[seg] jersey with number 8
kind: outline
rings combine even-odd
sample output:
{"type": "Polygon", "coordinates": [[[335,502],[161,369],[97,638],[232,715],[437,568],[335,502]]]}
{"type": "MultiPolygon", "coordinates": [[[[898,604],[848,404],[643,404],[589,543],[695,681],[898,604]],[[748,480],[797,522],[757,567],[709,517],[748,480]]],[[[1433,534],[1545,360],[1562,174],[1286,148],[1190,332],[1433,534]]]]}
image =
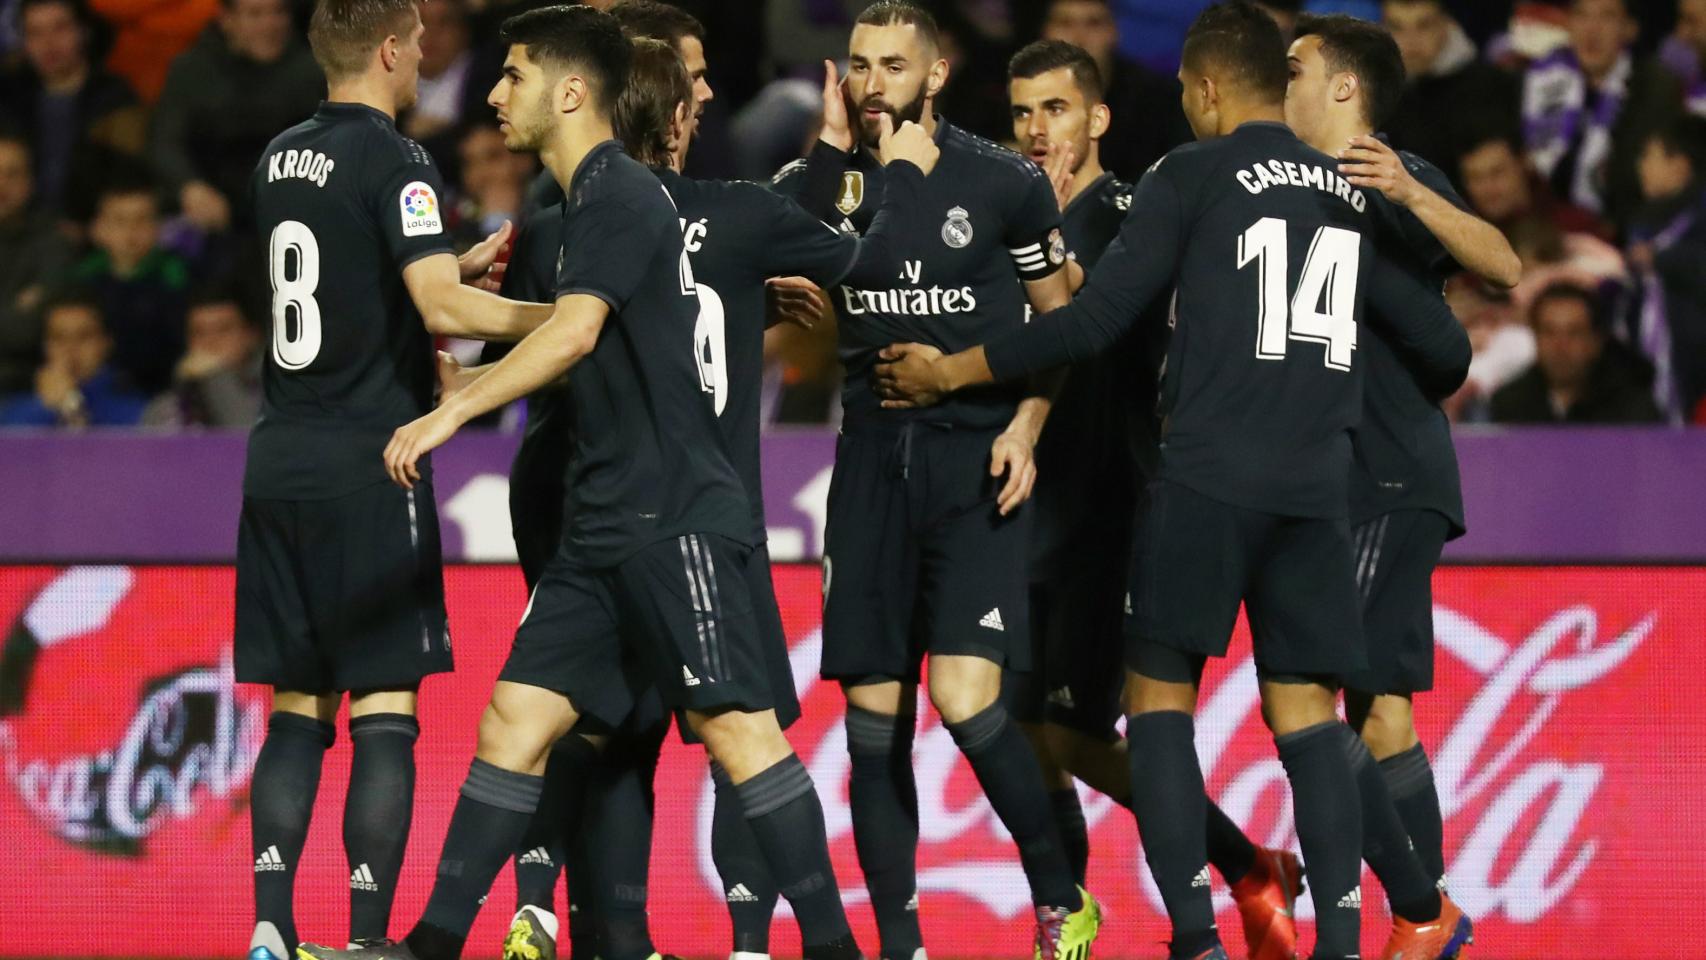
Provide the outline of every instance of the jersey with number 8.
{"type": "Polygon", "coordinates": [[[402,269],[417,258],[452,250],[442,222],[440,175],[425,150],[397,132],[389,116],[356,104],[323,104],[313,117],[278,136],[262,155],[251,185],[271,293],[269,362],[264,366],[262,414],[251,436],[244,491],[248,496],[284,500],[328,499],[386,479],[380,454],[393,430],[430,410],[434,378],[433,345],[403,282],[402,269]]]}

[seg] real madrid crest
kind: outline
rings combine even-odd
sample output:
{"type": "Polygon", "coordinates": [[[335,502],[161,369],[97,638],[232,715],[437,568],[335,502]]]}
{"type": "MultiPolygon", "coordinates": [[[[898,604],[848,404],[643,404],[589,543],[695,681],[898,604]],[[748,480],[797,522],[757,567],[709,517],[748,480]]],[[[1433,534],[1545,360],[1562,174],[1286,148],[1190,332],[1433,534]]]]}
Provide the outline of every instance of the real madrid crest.
{"type": "Polygon", "coordinates": [[[864,180],[862,171],[851,170],[844,172],[840,191],[836,204],[837,209],[845,216],[850,215],[862,205],[864,191],[864,180]]]}
{"type": "Polygon", "coordinates": [[[967,246],[973,238],[973,228],[969,220],[969,214],[965,209],[955,206],[948,211],[947,218],[941,229],[941,236],[944,243],[951,248],[959,249],[967,246]]]}
{"type": "Polygon", "coordinates": [[[1048,237],[1048,251],[1047,255],[1050,263],[1057,266],[1065,262],[1069,256],[1061,230],[1057,227],[1052,229],[1048,237]]]}

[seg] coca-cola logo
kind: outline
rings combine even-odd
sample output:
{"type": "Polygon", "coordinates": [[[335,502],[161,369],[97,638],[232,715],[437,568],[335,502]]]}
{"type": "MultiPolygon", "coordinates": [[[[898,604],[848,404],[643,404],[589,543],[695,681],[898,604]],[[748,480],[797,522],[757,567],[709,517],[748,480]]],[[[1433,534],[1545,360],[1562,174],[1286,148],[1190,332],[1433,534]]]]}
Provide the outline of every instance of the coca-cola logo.
{"type": "MultiPolygon", "coordinates": [[[[1553,613],[1513,643],[1454,609],[1435,606],[1437,646],[1480,680],[1465,704],[1457,705],[1446,736],[1429,745],[1447,829],[1466,835],[1447,867],[1453,898],[1476,917],[1502,916],[1517,923],[1537,922],[1572,892],[1594,859],[1599,842],[1586,815],[1604,778],[1604,763],[1546,754],[1538,740],[1550,725],[1568,724],[1567,704],[1585,708],[1589,700],[1579,695],[1613,674],[1655,632],[1657,613],[1604,630],[1593,607],[1579,603],[1553,613]],[[1466,829],[1452,820],[1473,817],[1466,829]]],[[[975,901],[996,918],[1009,920],[1031,909],[1028,888],[1008,835],[970,778],[945,727],[931,722],[918,733],[914,754],[920,812],[919,892],[952,893],[975,901]]],[[[1257,842],[1295,849],[1289,790],[1282,765],[1271,754],[1228,769],[1234,740],[1261,723],[1254,662],[1240,661],[1202,699],[1196,726],[1198,757],[1223,809],[1239,823],[1266,822],[1273,828],[1257,842]]],[[[818,729],[816,742],[796,741],[822,796],[831,845],[849,839],[852,825],[843,790],[849,763],[839,722],[818,729]]],[[[707,777],[699,792],[697,859],[704,884],[716,890],[720,882],[709,850],[713,788],[707,777]]],[[[816,629],[790,651],[802,702],[814,695],[822,632],[816,629]]],[[[1080,789],[1091,835],[1105,818],[1129,816],[1104,796],[1080,789]]],[[[1164,908],[1146,870],[1137,870],[1142,891],[1158,914],[1164,908]]],[[[865,898],[863,885],[853,882],[842,893],[851,901],[865,898]]],[[[1306,897],[1298,904],[1300,918],[1312,917],[1312,905],[1306,897]]]]}
{"type": "MultiPolygon", "coordinates": [[[[82,704],[28,698],[11,709],[15,715],[0,721],[0,760],[7,781],[36,821],[64,840],[102,853],[141,855],[145,838],[170,818],[185,819],[195,814],[202,800],[227,798],[247,786],[264,732],[265,710],[260,703],[238,703],[228,653],[218,664],[193,665],[144,682],[134,710],[106,747],[67,754],[56,751],[55,730],[79,723],[82,704]]],[[[108,568],[72,568],[42,591],[31,612],[60,600],[62,609],[50,610],[48,620],[66,621],[67,613],[81,621],[64,635],[52,637],[52,644],[76,643],[78,637],[100,630],[129,592],[131,577],[100,577],[108,568]],[[68,583],[87,588],[91,579],[112,587],[93,601],[77,590],[71,599],[55,598],[56,587],[68,583]],[[84,603],[84,609],[66,611],[64,602],[84,603]]],[[[26,612],[12,631],[16,637],[31,614],[26,612]]],[[[35,670],[34,656],[19,659],[35,670]]],[[[88,695],[111,695],[89,686],[88,695]]]]}

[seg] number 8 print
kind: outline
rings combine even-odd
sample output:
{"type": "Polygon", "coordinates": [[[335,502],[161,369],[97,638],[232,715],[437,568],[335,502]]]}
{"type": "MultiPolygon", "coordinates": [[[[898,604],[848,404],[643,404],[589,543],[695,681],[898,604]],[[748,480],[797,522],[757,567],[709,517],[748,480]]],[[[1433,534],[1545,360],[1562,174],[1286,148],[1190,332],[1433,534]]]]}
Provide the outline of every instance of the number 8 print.
{"type": "Polygon", "coordinates": [[[319,252],[316,238],[306,225],[297,221],[283,221],[271,232],[269,256],[272,296],[272,355],[277,365],[290,370],[300,370],[313,362],[321,348],[322,332],[320,307],[314,297],[318,285],[319,252]]]}

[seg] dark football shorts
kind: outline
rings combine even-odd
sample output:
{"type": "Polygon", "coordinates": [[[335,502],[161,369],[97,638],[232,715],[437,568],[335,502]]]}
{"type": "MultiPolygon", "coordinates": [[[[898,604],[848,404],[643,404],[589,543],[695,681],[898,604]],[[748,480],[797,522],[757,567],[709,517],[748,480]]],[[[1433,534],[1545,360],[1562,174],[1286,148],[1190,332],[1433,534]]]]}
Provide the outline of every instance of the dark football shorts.
{"type": "Polygon", "coordinates": [[[1435,641],[1433,628],[1431,578],[1450,532],[1450,520],[1436,511],[1423,509],[1392,511],[1358,526],[1352,531],[1356,577],[1361,603],[1368,669],[1346,677],[1347,688],[1368,693],[1414,693],[1433,688],[1435,641]]]}
{"type": "Polygon", "coordinates": [[[1192,656],[1225,656],[1241,601],[1250,621],[1256,664],[1261,675],[1342,678],[1366,668],[1348,521],[1337,519],[1285,517],[1222,503],[1181,485],[1162,480],[1150,484],[1150,501],[1140,516],[1131,566],[1130,591],[1132,613],[1127,619],[1127,665],[1154,679],[1178,681],[1145,668],[1145,647],[1156,646],[1192,656]]]}
{"type": "Polygon", "coordinates": [[[1019,722],[1056,724],[1098,739],[1117,740],[1115,725],[1122,713],[1121,699],[1124,685],[1124,605],[1130,549],[1129,523],[1118,522],[1075,538],[1076,549],[1047,579],[1033,583],[1030,588],[1032,657],[1030,672],[1007,671],[1004,681],[1010,712],[1019,722]]]}
{"type": "Polygon", "coordinates": [[[288,501],[245,498],[240,516],[236,570],[235,674],[237,681],[267,684],[278,689],[313,694],[413,687],[424,677],[453,669],[444,599],[440,535],[432,485],[424,480],[408,491],[385,481],[327,500],[288,501]]]}
{"type": "Polygon", "coordinates": [[[799,715],[764,551],[712,534],[690,534],[649,544],[613,568],[594,569],[577,562],[565,548],[548,565],[517,630],[514,646],[499,678],[565,693],[580,713],[609,728],[618,730],[654,685],[665,708],[706,712],[733,709],[756,712],[773,708],[788,723],[799,715]]]}
{"type": "Polygon", "coordinates": [[[916,682],[924,654],[980,656],[1012,670],[1030,667],[1028,591],[1029,511],[1024,508],[1001,518],[995,500],[1004,479],[989,477],[990,449],[999,431],[953,429],[921,422],[847,426],[838,440],[825,535],[822,675],[828,679],[897,678],[916,682]]]}

